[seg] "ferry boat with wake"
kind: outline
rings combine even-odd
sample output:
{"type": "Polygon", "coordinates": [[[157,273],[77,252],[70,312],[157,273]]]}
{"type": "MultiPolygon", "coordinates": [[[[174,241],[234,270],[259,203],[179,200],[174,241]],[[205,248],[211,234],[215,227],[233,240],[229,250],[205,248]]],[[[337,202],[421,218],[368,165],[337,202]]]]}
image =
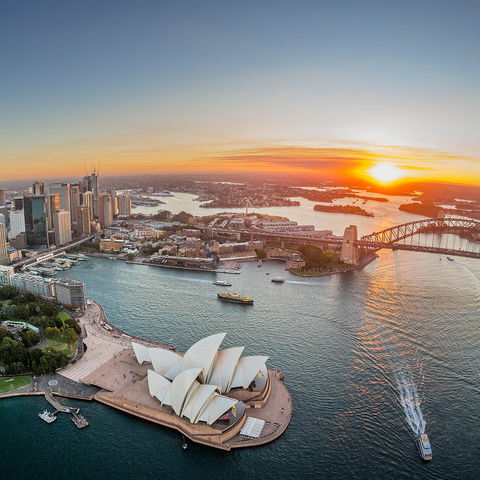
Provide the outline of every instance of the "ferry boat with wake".
{"type": "Polygon", "coordinates": [[[253,305],[254,300],[248,297],[237,294],[238,293],[220,292],[222,293],[217,293],[217,297],[221,300],[229,302],[242,304],[247,305],[253,305]]]}
{"type": "Polygon", "coordinates": [[[282,277],[275,277],[273,278],[272,278],[271,282],[276,283],[284,283],[285,279],[282,277]]]}
{"type": "Polygon", "coordinates": [[[423,433],[424,434],[419,434],[416,439],[416,444],[419,451],[419,454],[423,461],[431,461],[432,459],[432,452],[430,443],[427,434],[423,433]]]}

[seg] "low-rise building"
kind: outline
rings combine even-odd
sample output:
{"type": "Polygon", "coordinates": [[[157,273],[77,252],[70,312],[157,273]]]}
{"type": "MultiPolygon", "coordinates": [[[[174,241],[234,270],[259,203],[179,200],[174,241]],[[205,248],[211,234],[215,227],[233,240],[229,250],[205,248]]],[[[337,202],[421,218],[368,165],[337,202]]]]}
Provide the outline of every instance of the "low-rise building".
{"type": "Polygon", "coordinates": [[[112,251],[119,252],[123,250],[125,244],[125,240],[116,238],[115,237],[111,237],[107,239],[101,239],[99,243],[99,247],[100,251],[112,251]]]}

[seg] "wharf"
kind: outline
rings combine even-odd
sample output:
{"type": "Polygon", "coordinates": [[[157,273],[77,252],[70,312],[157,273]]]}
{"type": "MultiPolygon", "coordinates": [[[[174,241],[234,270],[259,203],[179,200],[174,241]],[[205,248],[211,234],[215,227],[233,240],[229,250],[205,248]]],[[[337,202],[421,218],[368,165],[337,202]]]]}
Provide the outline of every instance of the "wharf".
{"type": "Polygon", "coordinates": [[[51,392],[45,392],[44,395],[47,402],[48,402],[56,409],[53,415],[56,416],[59,412],[73,415],[72,416],[72,422],[80,429],[84,428],[89,425],[88,421],[80,414],[80,409],[66,406],[62,405],[58,400],[56,400],[51,392]]]}

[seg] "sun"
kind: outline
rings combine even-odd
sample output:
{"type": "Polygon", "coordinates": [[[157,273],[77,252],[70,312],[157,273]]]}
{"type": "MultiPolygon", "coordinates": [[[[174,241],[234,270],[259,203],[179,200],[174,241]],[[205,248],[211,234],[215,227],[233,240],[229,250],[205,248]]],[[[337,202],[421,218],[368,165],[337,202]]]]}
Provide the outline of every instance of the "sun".
{"type": "Polygon", "coordinates": [[[404,173],[402,169],[393,165],[389,163],[380,163],[375,165],[368,170],[368,174],[372,177],[377,181],[381,183],[390,183],[404,177],[404,173]]]}

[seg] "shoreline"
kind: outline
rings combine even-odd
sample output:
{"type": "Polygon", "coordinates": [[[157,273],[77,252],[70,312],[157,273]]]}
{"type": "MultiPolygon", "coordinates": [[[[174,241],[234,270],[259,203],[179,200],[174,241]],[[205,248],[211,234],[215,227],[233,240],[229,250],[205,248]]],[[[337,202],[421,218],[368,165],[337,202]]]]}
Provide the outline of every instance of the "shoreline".
{"type": "Polygon", "coordinates": [[[154,423],[176,430],[194,442],[225,451],[233,449],[263,445],[274,441],[284,433],[290,422],[292,414],[292,401],[290,393],[284,383],[284,372],[268,369],[268,381],[263,391],[258,395],[253,395],[246,390],[232,390],[230,396],[242,402],[245,409],[235,423],[225,426],[221,425],[193,424],[185,418],[178,417],[168,408],[163,406],[148,394],[147,375],[148,365],[139,364],[135,357],[131,343],[132,338],[149,347],[159,347],[175,351],[175,346],[135,336],[116,327],[109,321],[101,304],[90,299],[83,314],[78,320],[82,330],[81,337],[86,348],[83,356],[75,363],[70,363],[64,368],[55,373],[34,378],[30,384],[8,393],[0,395],[0,399],[27,396],[39,396],[47,393],[76,400],[95,400],[116,409],[154,423]],[[240,432],[246,420],[252,416],[265,421],[262,434],[256,438],[241,436],[240,432]],[[58,380],[54,386],[50,385],[52,379],[58,380]]]}

